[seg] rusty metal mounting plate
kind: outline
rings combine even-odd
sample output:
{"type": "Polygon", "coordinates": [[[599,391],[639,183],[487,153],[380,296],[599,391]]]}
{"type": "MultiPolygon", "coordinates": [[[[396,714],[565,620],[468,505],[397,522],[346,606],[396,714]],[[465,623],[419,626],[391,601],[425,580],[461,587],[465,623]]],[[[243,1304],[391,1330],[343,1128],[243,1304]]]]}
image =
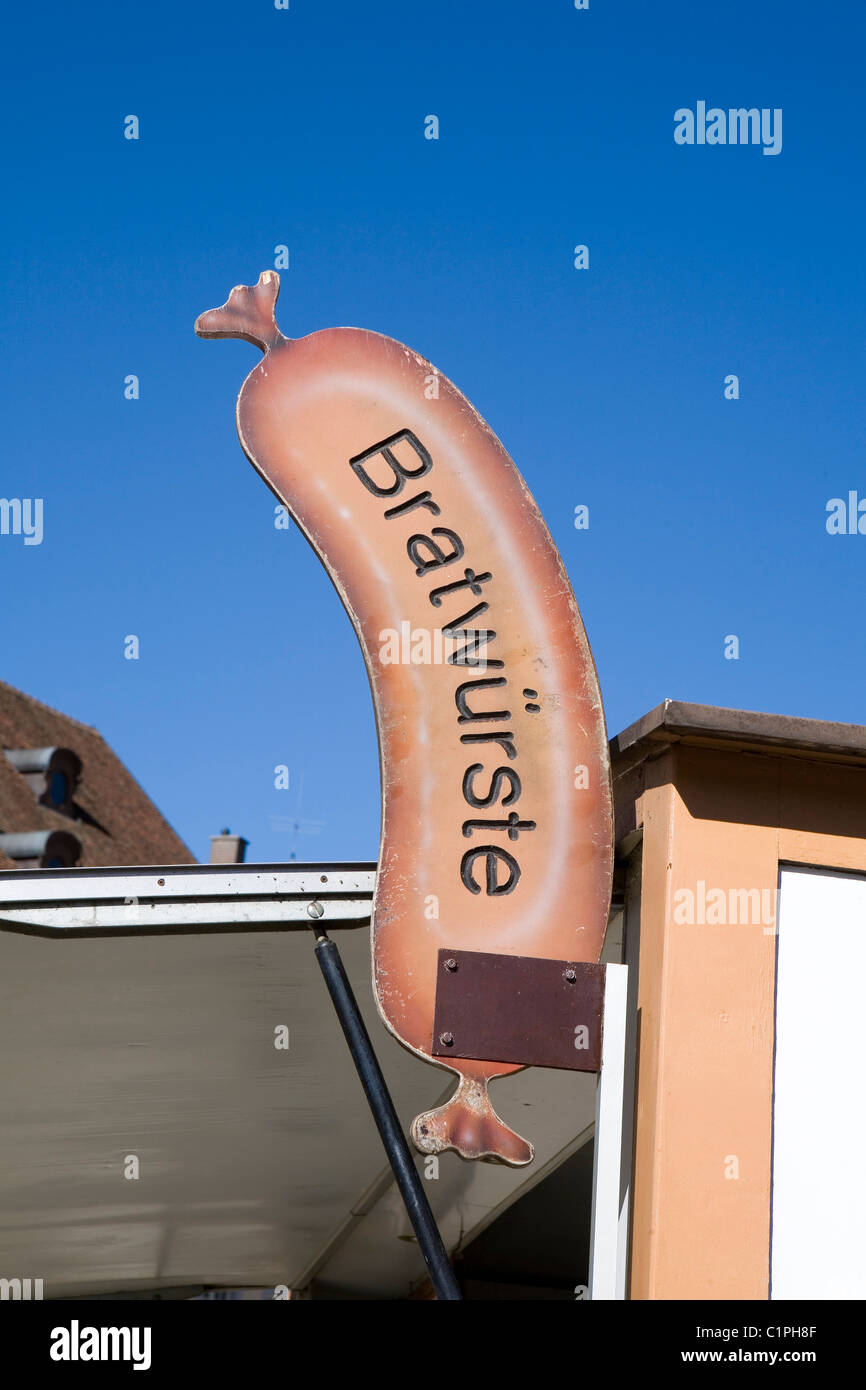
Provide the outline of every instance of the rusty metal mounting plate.
{"type": "Polygon", "coordinates": [[[438,1058],[466,1058],[590,1072],[600,1071],[601,1061],[605,965],[461,950],[439,950],[432,1055],[438,1058]]]}

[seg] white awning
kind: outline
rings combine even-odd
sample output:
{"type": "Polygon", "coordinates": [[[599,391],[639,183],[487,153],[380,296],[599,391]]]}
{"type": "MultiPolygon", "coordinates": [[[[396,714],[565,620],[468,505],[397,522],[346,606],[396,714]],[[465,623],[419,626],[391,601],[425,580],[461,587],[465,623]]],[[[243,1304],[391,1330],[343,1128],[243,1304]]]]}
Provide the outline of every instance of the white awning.
{"type": "MultiPolygon", "coordinates": [[[[378,1020],[370,983],[369,913],[376,866],[323,864],[12,871],[0,873],[0,1228],[0,1277],[43,1279],[45,1298],[209,1286],[305,1286],[313,1277],[333,1293],[378,1298],[404,1297],[425,1276],[423,1264],[314,956],[311,914],[334,935],[404,1126],[453,1090],[453,1077],[402,1049],[378,1020]],[[289,1050],[274,1047],[280,1029],[289,1029],[289,1050]]],[[[503,1119],[536,1144],[536,1161],[520,1171],[445,1155],[425,1187],[449,1250],[466,1242],[588,1138],[594,1120],[596,1077],[591,1074],[531,1069],[493,1084],[493,1100],[503,1119]]],[[[604,955],[617,959],[613,930],[604,955]]]]}

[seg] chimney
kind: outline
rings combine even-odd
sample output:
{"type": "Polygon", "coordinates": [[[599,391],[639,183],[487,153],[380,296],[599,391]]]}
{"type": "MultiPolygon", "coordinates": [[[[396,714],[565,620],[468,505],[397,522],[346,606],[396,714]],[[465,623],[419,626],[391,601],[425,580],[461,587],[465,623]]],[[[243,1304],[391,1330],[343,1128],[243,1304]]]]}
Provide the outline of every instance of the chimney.
{"type": "Polygon", "coordinates": [[[217,835],[210,837],[211,844],[210,859],[210,864],[238,864],[244,862],[248,841],[241,836],[231,834],[227,827],[217,835]]]}

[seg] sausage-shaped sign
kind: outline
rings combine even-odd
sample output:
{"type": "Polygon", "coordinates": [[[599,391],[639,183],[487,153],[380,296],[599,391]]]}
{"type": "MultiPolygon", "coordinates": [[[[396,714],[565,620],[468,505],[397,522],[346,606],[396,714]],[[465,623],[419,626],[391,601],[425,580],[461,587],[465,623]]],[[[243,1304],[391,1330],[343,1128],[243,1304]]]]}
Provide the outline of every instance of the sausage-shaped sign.
{"type": "MultiPolygon", "coordinates": [[[[610,902],[613,850],[610,772],[604,717],[593,659],[564,566],[527,486],[499,441],[460,391],[414,350],[378,333],[350,328],[330,328],[293,341],[282,336],[273,318],[280,277],[266,270],[254,287],[236,286],[225,305],[200,315],[195,329],[202,338],[243,337],[265,353],[240,390],[237,406],[239,440],[250,461],[293,517],[324,564],[357,631],[372,688],[379,740],[382,790],[381,845],[372,919],[373,982],[378,1009],[387,1028],[414,1053],[430,1062],[439,948],[596,962],[601,952],[610,902]]],[[[417,1149],[522,1165],[532,1160],[532,1146],[501,1121],[487,1097],[489,1079],[520,1069],[519,1065],[448,1057],[442,1064],[459,1076],[459,1086],[447,1104],[416,1118],[411,1131],[417,1149]]]]}

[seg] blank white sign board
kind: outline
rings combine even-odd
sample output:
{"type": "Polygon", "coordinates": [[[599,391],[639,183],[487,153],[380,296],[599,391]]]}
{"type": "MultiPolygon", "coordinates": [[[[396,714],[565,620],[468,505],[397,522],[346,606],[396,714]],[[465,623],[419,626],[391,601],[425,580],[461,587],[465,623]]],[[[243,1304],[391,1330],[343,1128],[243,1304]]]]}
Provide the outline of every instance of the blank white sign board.
{"type": "Polygon", "coordinates": [[[771,1297],[775,1299],[866,1299],[866,1182],[863,1177],[866,1148],[866,1107],[864,1029],[866,1016],[866,877],[808,868],[782,868],[780,879],[778,930],[771,1262],[771,1297]]]}

